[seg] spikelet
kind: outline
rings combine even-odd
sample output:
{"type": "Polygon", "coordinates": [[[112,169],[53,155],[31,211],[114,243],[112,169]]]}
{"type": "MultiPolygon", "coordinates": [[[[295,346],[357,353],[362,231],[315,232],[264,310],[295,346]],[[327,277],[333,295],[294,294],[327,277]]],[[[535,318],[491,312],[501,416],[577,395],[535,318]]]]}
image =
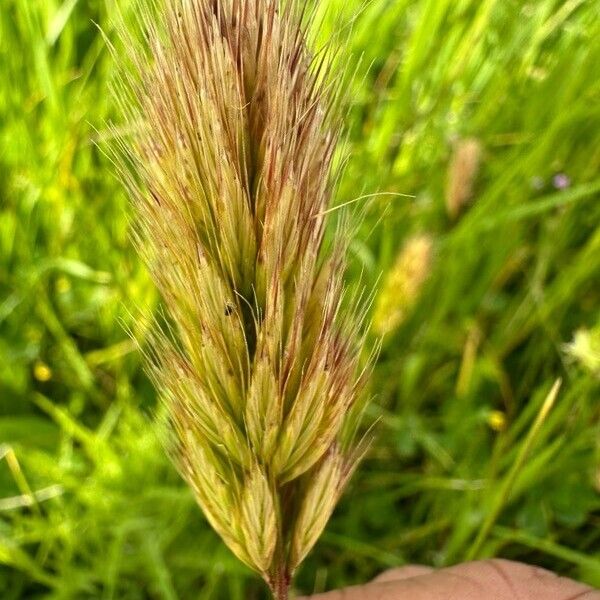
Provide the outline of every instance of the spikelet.
{"type": "Polygon", "coordinates": [[[384,280],[382,287],[377,297],[373,319],[373,329],[377,334],[382,335],[389,333],[401,325],[414,305],[429,274],[430,270],[433,251],[433,239],[428,234],[420,234],[408,239],[400,251],[394,264],[384,280]]]}
{"type": "Polygon", "coordinates": [[[353,411],[364,383],[365,371],[359,364],[360,335],[356,309],[343,304],[344,238],[340,230],[328,254],[324,246],[325,216],[331,197],[334,178],[332,162],[339,134],[337,79],[330,74],[331,62],[326,53],[311,57],[306,44],[305,2],[265,0],[140,0],[137,7],[141,35],[123,34],[126,62],[118,92],[128,134],[119,136],[118,166],[135,208],[136,241],[164,301],[169,325],[154,330],[148,366],[166,409],[170,452],[211,525],[240,559],[263,576],[278,599],[286,597],[291,577],[322,531],[353,468],[357,453],[341,433],[352,430],[353,411]]]}
{"type": "Polygon", "coordinates": [[[447,173],[446,206],[448,214],[452,219],[456,218],[471,199],[473,194],[474,183],[479,171],[482,157],[482,145],[476,138],[465,138],[459,140],[455,143],[453,152],[447,173]]]}
{"type": "Polygon", "coordinates": [[[296,527],[291,540],[291,564],[293,569],[300,564],[321,533],[333,511],[347,481],[351,475],[355,464],[350,464],[337,447],[332,447],[315,472],[312,479],[306,480],[305,487],[302,491],[300,508],[296,527]]]}

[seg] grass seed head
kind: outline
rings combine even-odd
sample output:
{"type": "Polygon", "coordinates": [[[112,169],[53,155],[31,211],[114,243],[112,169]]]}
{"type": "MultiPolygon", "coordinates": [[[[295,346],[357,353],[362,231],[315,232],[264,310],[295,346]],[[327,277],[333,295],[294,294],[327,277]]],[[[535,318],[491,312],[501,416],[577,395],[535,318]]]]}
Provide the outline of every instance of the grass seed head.
{"type": "Polygon", "coordinates": [[[330,515],[352,468],[352,449],[342,439],[361,389],[364,378],[359,371],[359,318],[343,301],[344,245],[335,243],[330,253],[324,249],[325,216],[331,197],[334,178],[332,162],[340,132],[337,83],[327,51],[312,56],[307,47],[308,7],[304,2],[269,0],[139,0],[140,35],[123,34],[126,50],[119,97],[128,132],[119,136],[118,168],[135,205],[135,240],[162,295],[168,316],[168,328],[156,325],[149,352],[149,368],[165,406],[169,431],[169,449],[212,526],[240,559],[260,573],[282,597],[294,571],[312,547],[330,515]]]}
{"type": "Polygon", "coordinates": [[[473,195],[475,181],[479,172],[483,152],[481,142],[475,138],[464,138],[456,142],[448,169],[447,177],[446,206],[448,214],[452,219],[456,218],[470,201],[473,195]]]}
{"type": "Polygon", "coordinates": [[[430,271],[433,252],[433,238],[427,234],[419,234],[410,238],[401,249],[394,264],[384,280],[382,287],[376,300],[373,322],[374,331],[380,335],[388,334],[400,326],[414,306],[419,296],[430,271]]]}

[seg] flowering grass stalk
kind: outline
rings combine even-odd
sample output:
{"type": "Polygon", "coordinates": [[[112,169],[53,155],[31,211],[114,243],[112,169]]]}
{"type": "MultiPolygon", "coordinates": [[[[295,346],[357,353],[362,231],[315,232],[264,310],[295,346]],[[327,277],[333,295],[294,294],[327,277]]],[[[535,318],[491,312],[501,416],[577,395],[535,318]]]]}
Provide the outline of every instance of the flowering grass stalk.
{"type": "Polygon", "coordinates": [[[446,205],[448,215],[455,220],[472,199],[476,180],[480,170],[483,152],[482,144],[477,138],[470,138],[460,139],[455,143],[447,174],[446,205]]]}
{"type": "Polygon", "coordinates": [[[400,250],[393,264],[385,278],[376,301],[373,319],[373,328],[376,333],[382,336],[391,333],[401,325],[417,302],[423,287],[430,273],[434,246],[434,239],[428,234],[417,234],[407,240],[400,250]]]}
{"type": "Polygon", "coordinates": [[[352,441],[356,423],[355,406],[366,376],[359,366],[360,325],[355,304],[343,300],[344,238],[340,229],[333,244],[324,246],[325,214],[330,202],[335,175],[332,163],[340,131],[337,87],[327,52],[312,57],[306,43],[309,16],[304,2],[268,0],[174,0],[170,2],[139,2],[138,11],[142,35],[125,35],[126,63],[118,94],[129,134],[119,136],[120,173],[135,204],[136,242],[164,299],[169,325],[154,328],[148,366],[166,407],[170,452],[211,525],[242,561],[262,575],[278,599],[286,598],[292,576],[321,533],[361,453],[352,441]]]}

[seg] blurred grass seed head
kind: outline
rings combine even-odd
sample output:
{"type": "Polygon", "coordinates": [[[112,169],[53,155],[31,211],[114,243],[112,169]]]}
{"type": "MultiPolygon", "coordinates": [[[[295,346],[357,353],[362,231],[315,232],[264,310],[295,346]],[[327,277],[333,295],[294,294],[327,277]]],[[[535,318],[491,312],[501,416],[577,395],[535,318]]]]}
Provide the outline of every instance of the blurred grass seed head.
{"type": "Polygon", "coordinates": [[[473,137],[460,139],[455,143],[447,175],[446,206],[448,214],[452,219],[457,218],[464,208],[472,199],[475,181],[479,172],[482,156],[482,146],[479,140],[473,137]]]}
{"type": "Polygon", "coordinates": [[[399,252],[394,263],[384,281],[380,292],[377,298],[373,320],[373,329],[377,334],[382,335],[390,333],[400,326],[414,306],[417,301],[423,286],[430,272],[433,249],[433,239],[430,235],[423,233],[409,238],[399,252]]]}

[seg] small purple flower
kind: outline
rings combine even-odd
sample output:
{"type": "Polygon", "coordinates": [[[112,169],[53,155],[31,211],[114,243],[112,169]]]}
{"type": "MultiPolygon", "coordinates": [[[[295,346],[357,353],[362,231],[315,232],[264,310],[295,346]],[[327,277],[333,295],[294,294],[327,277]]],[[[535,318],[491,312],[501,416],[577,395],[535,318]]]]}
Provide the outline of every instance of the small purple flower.
{"type": "Polygon", "coordinates": [[[533,176],[530,181],[531,188],[537,191],[539,191],[543,189],[545,185],[545,183],[544,179],[540,176],[533,176]]]}
{"type": "Polygon", "coordinates": [[[552,181],[555,188],[559,190],[563,190],[569,188],[571,184],[571,180],[567,174],[563,173],[559,173],[554,176],[552,181]]]}

